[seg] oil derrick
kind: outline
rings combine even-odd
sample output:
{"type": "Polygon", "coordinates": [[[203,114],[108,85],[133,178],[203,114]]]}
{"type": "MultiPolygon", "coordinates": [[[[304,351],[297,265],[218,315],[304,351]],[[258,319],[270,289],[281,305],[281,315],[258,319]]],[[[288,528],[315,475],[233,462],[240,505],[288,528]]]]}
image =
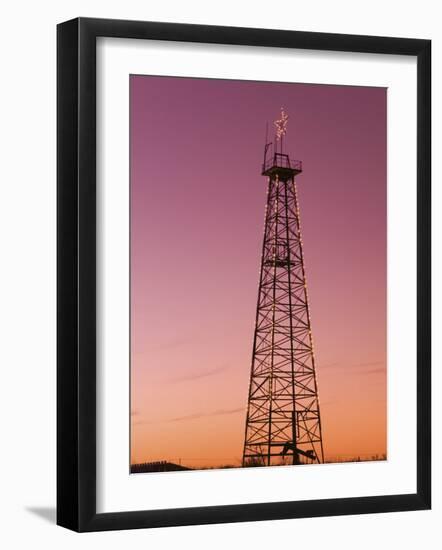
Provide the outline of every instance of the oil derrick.
{"type": "Polygon", "coordinates": [[[243,466],[269,466],[288,462],[292,464],[323,463],[323,448],[318,393],[301,230],[299,204],[295,179],[302,171],[302,161],[293,160],[283,151],[283,139],[286,133],[288,117],[281,108],[281,118],[275,121],[276,131],[275,141],[265,144],[264,157],[261,174],[267,178],[267,198],[257,306],[243,456],[243,466]]]}

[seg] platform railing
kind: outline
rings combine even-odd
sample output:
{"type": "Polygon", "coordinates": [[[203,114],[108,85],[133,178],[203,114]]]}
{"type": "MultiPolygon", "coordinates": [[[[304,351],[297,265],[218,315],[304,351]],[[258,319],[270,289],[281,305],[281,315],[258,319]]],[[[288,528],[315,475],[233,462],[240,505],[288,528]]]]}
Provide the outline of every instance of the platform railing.
{"type": "Polygon", "coordinates": [[[281,153],[275,153],[269,158],[265,159],[262,168],[263,173],[270,169],[274,167],[285,168],[294,170],[298,171],[302,171],[302,161],[290,159],[289,155],[281,153]]]}

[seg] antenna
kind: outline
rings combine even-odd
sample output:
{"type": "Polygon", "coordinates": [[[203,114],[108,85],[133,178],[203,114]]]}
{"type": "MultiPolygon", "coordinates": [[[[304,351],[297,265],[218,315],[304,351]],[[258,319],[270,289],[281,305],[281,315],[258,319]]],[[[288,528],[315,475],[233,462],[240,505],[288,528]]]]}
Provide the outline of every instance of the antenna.
{"type": "Polygon", "coordinates": [[[272,142],[269,142],[268,139],[268,122],[266,122],[265,144],[264,149],[263,170],[263,172],[266,168],[267,158],[267,153],[269,148],[272,144],[272,142]]]}

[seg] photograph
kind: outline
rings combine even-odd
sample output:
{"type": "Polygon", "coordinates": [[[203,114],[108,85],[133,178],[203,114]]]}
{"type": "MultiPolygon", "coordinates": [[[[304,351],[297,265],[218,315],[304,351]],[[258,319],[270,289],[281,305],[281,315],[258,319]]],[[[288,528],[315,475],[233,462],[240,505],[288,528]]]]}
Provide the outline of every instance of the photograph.
{"type": "Polygon", "coordinates": [[[234,468],[312,465],[387,460],[387,88],[308,83],[235,80],[130,74],[130,412],[130,470],[132,474],[234,468]]]}

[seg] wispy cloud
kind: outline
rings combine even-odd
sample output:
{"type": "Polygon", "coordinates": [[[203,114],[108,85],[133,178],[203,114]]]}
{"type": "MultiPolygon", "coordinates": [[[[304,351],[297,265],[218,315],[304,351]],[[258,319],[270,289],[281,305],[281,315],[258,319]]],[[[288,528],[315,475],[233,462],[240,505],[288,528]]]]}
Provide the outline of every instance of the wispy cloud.
{"type": "Polygon", "coordinates": [[[185,375],[177,377],[172,378],[169,382],[180,382],[191,381],[212,376],[216,375],[226,370],[229,367],[224,366],[220,366],[213,369],[185,374],[185,375]]]}
{"type": "Polygon", "coordinates": [[[386,371],[386,369],[382,367],[381,368],[377,368],[366,370],[360,373],[363,374],[367,375],[374,374],[385,373],[386,371]]]}
{"type": "Polygon", "coordinates": [[[240,408],[228,409],[221,409],[209,412],[204,413],[204,412],[200,413],[172,418],[167,422],[174,422],[187,420],[191,420],[205,417],[209,417],[226,415],[233,414],[244,411],[244,407],[238,407],[240,408]]]}
{"type": "Polygon", "coordinates": [[[151,421],[137,420],[132,422],[132,425],[150,424],[167,423],[186,421],[200,419],[200,418],[220,416],[234,414],[245,411],[245,407],[237,407],[239,408],[227,409],[220,409],[212,411],[207,412],[203,412],[166,419],[155,421],[151,421]]]}
{"type": "Polygon", "coordinates": [[[373,374],[383,372],[385,371],[384,362],[379,360],[375,361],[354,363],[349,363],[347,362],[343,363],[337,362],[339,361],[321,365],[320,363],[318,366],[319,369],[353,369],[352,372],[355,373],[356,371],[360,374],[373,374]]]}
{"type": "MultiPolygon", "coordinates": [[[[151,352],[166,351],[178,348],[187,345],[191,340],[188,338],[183,338],[179,339],[170,340],[156,345],[149,346],[148,352],[151,353],[151,352]]],[[[142,357],[146,355],[146,350],[136,349],[138,350],[132,350],[132,358],[137,357],[142,357]]]]}
{"type": "Polygon", "coordinates": [[[371,361],[373,362],[368,362],[356,363],[352,365],[359,368],[373,367],[374,366],[383,365],[383,362],[381,361],[371,361]]]}
{"type": "Polygon", "coordinates": [[[337,368],[342,367],[342,364],[338,362],[330,362],[332,363],[318,364],[318,368],[325,368],[327,369],[332,368],[337,368]]]}

